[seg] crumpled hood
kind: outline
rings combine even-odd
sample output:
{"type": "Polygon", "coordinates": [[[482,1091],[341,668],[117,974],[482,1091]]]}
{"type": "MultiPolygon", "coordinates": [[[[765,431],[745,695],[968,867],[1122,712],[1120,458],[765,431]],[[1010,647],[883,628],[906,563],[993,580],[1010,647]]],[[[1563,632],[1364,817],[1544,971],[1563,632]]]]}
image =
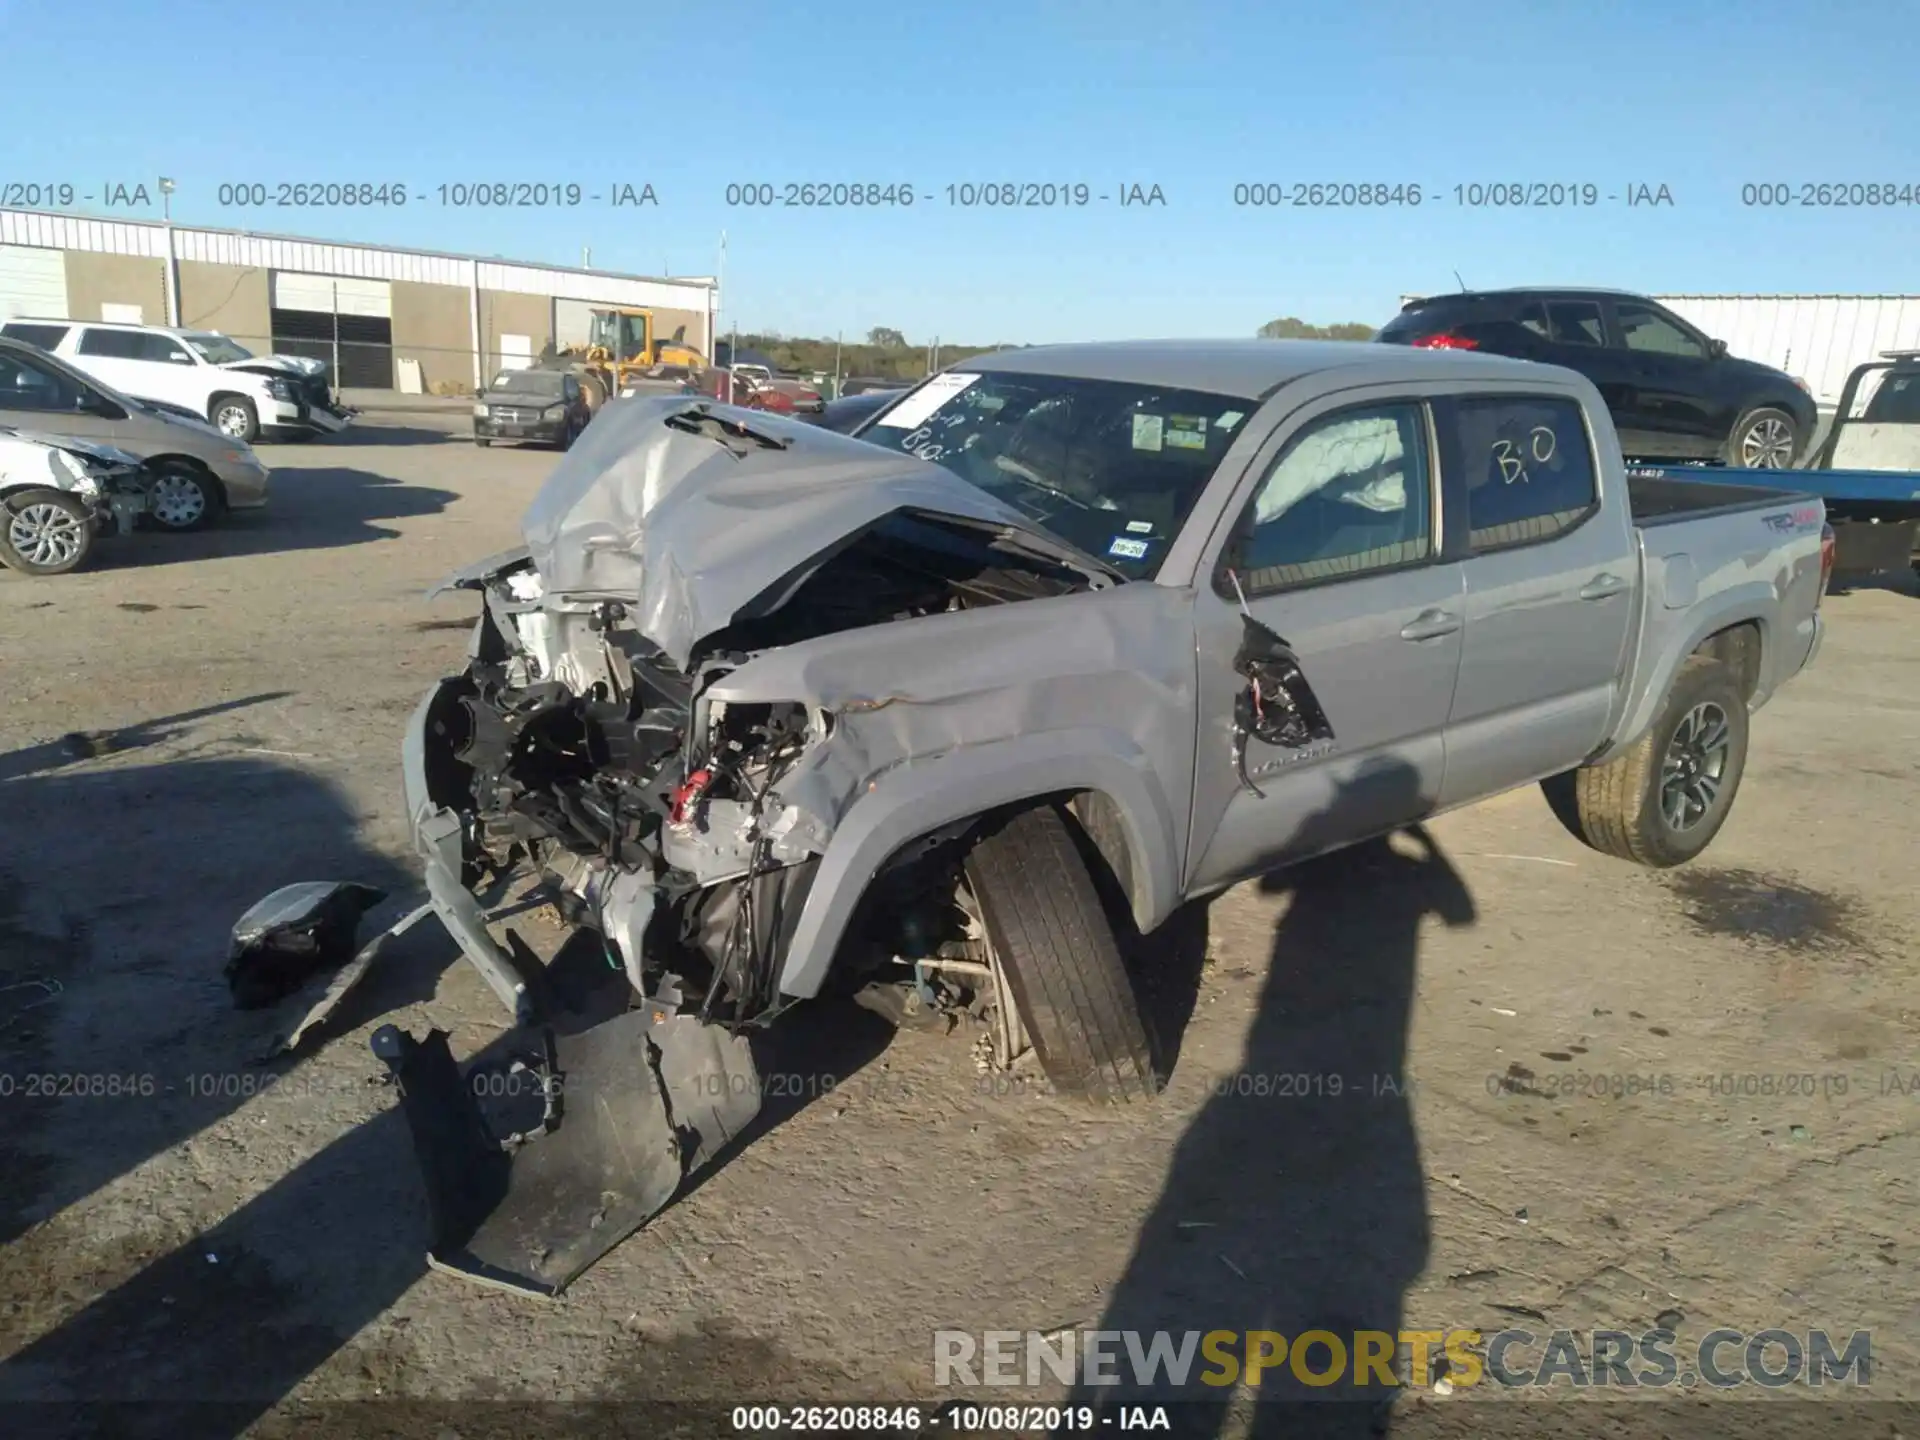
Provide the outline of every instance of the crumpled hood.
{"type": "Polygon", "coordinates": [[[320,374],[325,368],[324,362],[309,358],[271,354],[240,360],[221,362],[220,368],[258,372],[269,369],[287,374],[305,377],[320,374]]]}
{"type": "Polygon", "coordinates": [[[640,632],[681,667],[699,641],[737,619],[771,611],[824,560],[892,514],[920,513],[987,531],[1022,551],[1110,583],[1121,579],[1114,570],[1037,527],[1021,513],[941,467],[788,418],[681,396],[644,396],[614,400],[603,407],[536,496],[522,521],[527,550],[551,597],[620,599],[640,632]],[[729,435],[721,427],[745,427],[750,436],[729,435]],[[706,433],[681,428],[704,420],[706,433]]]}

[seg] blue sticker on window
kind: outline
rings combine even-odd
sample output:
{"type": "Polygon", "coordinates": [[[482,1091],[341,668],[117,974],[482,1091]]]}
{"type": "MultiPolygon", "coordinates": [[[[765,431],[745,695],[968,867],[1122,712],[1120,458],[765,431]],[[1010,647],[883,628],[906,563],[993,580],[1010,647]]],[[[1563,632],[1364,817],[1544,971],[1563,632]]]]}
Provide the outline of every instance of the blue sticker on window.
{"type": "Polygon", "coordinates": [[[1113,538],[1107,553],[1111,556],[1134,559],[1144,558],[1148,550],[1149,541],[1121,536],[1113,538]]]}

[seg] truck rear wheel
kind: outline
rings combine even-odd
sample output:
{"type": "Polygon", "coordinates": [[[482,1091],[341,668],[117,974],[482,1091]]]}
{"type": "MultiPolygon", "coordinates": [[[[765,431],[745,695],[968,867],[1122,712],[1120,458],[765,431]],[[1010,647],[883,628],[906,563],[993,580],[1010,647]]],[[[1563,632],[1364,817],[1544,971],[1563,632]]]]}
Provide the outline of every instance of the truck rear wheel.
{"type": "Polygon", "coordinates": [[[1744,692],[1732,667],[1709,656],[1693,656],[1681,666],[1657,720],[1637,743],[1611,761],[1554,777],[1543,784],[1550,806],[1576,836],[1598,851],[1650,867],[1665,868],[1685,863],[1704,851],[1727,819],[1743,773],[1748,744],[1749,718],[1744,692]]]}
{"type": "Polygon", "coordinates": [[[1019,812],[978,839],[965,862],[966,880],[979,909],[995,963],[1003,973],[1027,1037],[1049,1081],[1058,1091],[1097,1102],[1117,1103],[1155,1094],[1160,1086],[1144,1024],[1113,931],[1068,820],[1057,807],[1045,806],[1019,812]]]}

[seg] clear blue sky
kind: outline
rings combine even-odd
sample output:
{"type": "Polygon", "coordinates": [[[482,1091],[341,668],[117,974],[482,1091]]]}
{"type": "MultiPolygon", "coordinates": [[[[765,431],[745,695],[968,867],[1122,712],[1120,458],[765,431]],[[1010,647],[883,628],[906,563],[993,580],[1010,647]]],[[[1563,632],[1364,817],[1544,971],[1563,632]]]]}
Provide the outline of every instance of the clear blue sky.
{"type": "Polygon", "coordinates": [[[728,234],[726,323],[793,334],[860,334],[875,324],[964,344],[1248,332],[1272,317],[1383,323],[1403,292],[1535,282],[1581,282],[1650,291],[1861,292],[1920,289],[1920,209],[1754,209],[1741,204],[1742,182],[1869,181],[1920,187],[1912,107],[1920,4],[1761,0],[1293,4],[1278,0],[975,0],[971,3],[657,5],[336,0],[322,5],[167,0],[0,0],[8,124],[0,128],[0,183],[178,180],[178,221],[576,264],[589,244],[595,266],[651,274],[713,273],[722,229],[728,234]],[[241,210],[217,203],[223,181],[389,181],[420,188],[494,180],[653,184],[658,208],[452,209],[416,193],[404,209],[241,210]],[[966,211],[945,204],[948,183],[1001,181],[1161,186],[1165,207],[966,211]],[[729,181],[909,181],[923,198],[908,210],[729,210],[729,181]],[[1671,188],[1673,206],[1469,210],[1454,202],[1453,185],[1506,180],[1671,188]],[[1420,183],[1427,204],[1370,211],[1236,208],[1234,184],[1255,181],[1420,183]]]}

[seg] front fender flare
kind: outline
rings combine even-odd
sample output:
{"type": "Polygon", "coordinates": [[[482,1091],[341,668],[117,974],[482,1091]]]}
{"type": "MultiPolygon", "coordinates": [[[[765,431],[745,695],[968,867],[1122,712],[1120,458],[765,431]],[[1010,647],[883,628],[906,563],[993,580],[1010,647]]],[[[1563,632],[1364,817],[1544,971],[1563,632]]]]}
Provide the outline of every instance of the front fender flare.
{"type": "Polygon", "coordinates": [[[826,849],[785,956],[778,986],[785,996],[808,999],[819,992],[860,899],[873,877],[906,844],[935,830],[1003,806],[1046,795],[1099,790],[1116,804],[1129,852],[1130,903],[1136,925],[1143,931],[1156,927],[1178,904],[1179,853],[1171,808],[1144,752],[1126,735],[1105,729],[1080,728],[1042,732],[961,748],[906,763],[873,780],[840,821],[826,849]]]}

